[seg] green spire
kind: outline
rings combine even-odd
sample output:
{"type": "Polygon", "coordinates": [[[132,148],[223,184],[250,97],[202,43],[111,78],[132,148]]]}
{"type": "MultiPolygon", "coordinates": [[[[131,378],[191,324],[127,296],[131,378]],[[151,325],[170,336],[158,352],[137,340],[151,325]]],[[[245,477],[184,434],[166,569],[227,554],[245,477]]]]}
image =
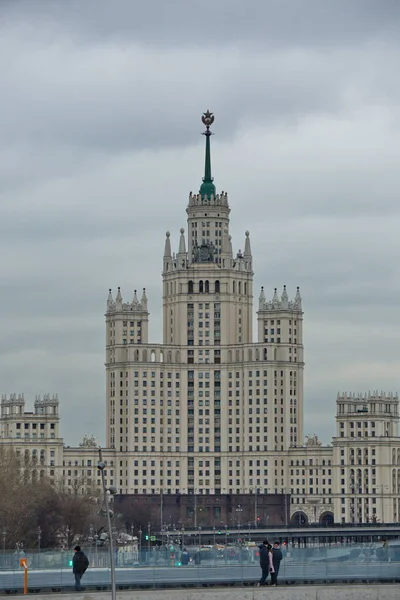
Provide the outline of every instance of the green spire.
{"type": "Polygon", "coordinates": [[[205,168],[203,182],[201,185],[199,193],[204,199],[204,196],[210,197],[212,195],[216,196],[216,190],[211,173],[211,161],[210,138],[212,134],[210,127],[214,121],[213,112],[212,114],[208,109],[207,112],[203,113],[202,120],[203,123],[206,127],[206,131],[202,134],[206,136],[205,168]]]}

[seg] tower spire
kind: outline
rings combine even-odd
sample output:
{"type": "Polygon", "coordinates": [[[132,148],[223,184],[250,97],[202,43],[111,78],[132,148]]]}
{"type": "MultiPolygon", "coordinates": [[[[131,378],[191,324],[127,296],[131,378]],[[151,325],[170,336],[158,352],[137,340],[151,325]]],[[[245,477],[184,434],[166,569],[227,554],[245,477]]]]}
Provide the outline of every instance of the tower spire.
{"type": "Polygon", "coordinates": [[[204,173],[203,182],[200,188],[200,195],[203,197],[207,196],[209,198],[216,195],[216,190],[211,173],[211,161],[210,138],[212,134],[210,127],[214,121],[214,115],[208,110],[202,115],[202,121],[206,128],[202,135],[206,136],[205,164],[205,169],[204,173]]]}

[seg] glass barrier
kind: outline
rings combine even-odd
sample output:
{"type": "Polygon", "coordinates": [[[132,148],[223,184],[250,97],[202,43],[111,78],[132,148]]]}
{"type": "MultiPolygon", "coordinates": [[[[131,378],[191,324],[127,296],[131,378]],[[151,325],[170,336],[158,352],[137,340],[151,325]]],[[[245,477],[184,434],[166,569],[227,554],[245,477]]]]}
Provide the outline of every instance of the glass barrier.
{"type": "MultiPolygon", "coordinates": [[[[115,551],[117,589],[179,587],[214,585],[256,585],[260,578],[259,551],[256,545],[233,545],[175,547],[171,545],[156,548],[148,547],[139,549],[119,548],[115,551]]],[[[279,583],[319,583],[400,581],[400,541],[395,540],[390,545],[383,543],[315,544],[302,547],[289,545],[282,547],[283,559],[280,564],[278,579],[279,583]]],[[[28,589],[32,591],[71,591],[74,584],[72,569],[73,550],[16,551],[12,552],[4,550],[0,557],[0,591],[23,591],[23,570],[20,566],[20,558],[26,558],[28,566],[28,589]]],[[[89,559],[90,566],[82,579],[82,586],[96,590],[106,590],[110,588],[109,551],[104,547],[82,548],[89,559]]]]}

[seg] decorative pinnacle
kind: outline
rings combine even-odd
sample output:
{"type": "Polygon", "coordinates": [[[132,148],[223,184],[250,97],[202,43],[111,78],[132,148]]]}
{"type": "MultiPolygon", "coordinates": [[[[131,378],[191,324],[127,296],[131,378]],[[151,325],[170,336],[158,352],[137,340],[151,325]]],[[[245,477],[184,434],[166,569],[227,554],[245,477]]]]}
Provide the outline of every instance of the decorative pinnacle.
{"type": "Polygon", "coordinates": [[[203,182],[200,188],[200,194],[203,199],[206,195],[209,198],[216,195],[216,189],[213,180],[211,172],[211,161],[210,138],[212,134],[210,127],[214,121],[214,115],[208,109],[202,116],[202,122],[206,127],[206,131],[202,134],[206,136],[205,166],[203,182]]]}
{"type": "Polygon", "coordinates": [[[210,131],[210,127],[213,123],[215,118],[213,114],[213,113],[208,110],[204,113],[203,112],[202,121],[205,126],[206,126],[206,131],[202,134],[208,136],[212,135],[212,132],[210,131]]]}

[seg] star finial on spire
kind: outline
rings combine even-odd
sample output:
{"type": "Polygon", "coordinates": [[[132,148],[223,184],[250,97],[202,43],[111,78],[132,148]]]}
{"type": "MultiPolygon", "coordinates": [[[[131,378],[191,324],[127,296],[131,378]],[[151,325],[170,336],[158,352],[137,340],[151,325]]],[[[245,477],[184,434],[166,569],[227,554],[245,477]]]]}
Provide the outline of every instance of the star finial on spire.
{"type": "Polygon", "coordinates": [[[206,131],[202,134],[208,136],[212,135],[212,132],[210,131],[210,127],[213,123],[215,118],[212,112],[210,112],[207,108],[207,110],[202,116],[202,121],[205,126],[206,126],[206,131]]]}
{"type": "Polygon", "coordinates": [[[210,138],[212,134],[210,127],[214,121],[214,117],[213,113],[208,110],[202,115],[202,122],[206,127],[206,131],[202,134],[206,136],[205,166],[203,181],[199,192],[202,198],[206,196],[210,199],[211,197],[216,195],[216,188],[213,182],[213,178],[211,172],[211,161],[210,138]]]}

